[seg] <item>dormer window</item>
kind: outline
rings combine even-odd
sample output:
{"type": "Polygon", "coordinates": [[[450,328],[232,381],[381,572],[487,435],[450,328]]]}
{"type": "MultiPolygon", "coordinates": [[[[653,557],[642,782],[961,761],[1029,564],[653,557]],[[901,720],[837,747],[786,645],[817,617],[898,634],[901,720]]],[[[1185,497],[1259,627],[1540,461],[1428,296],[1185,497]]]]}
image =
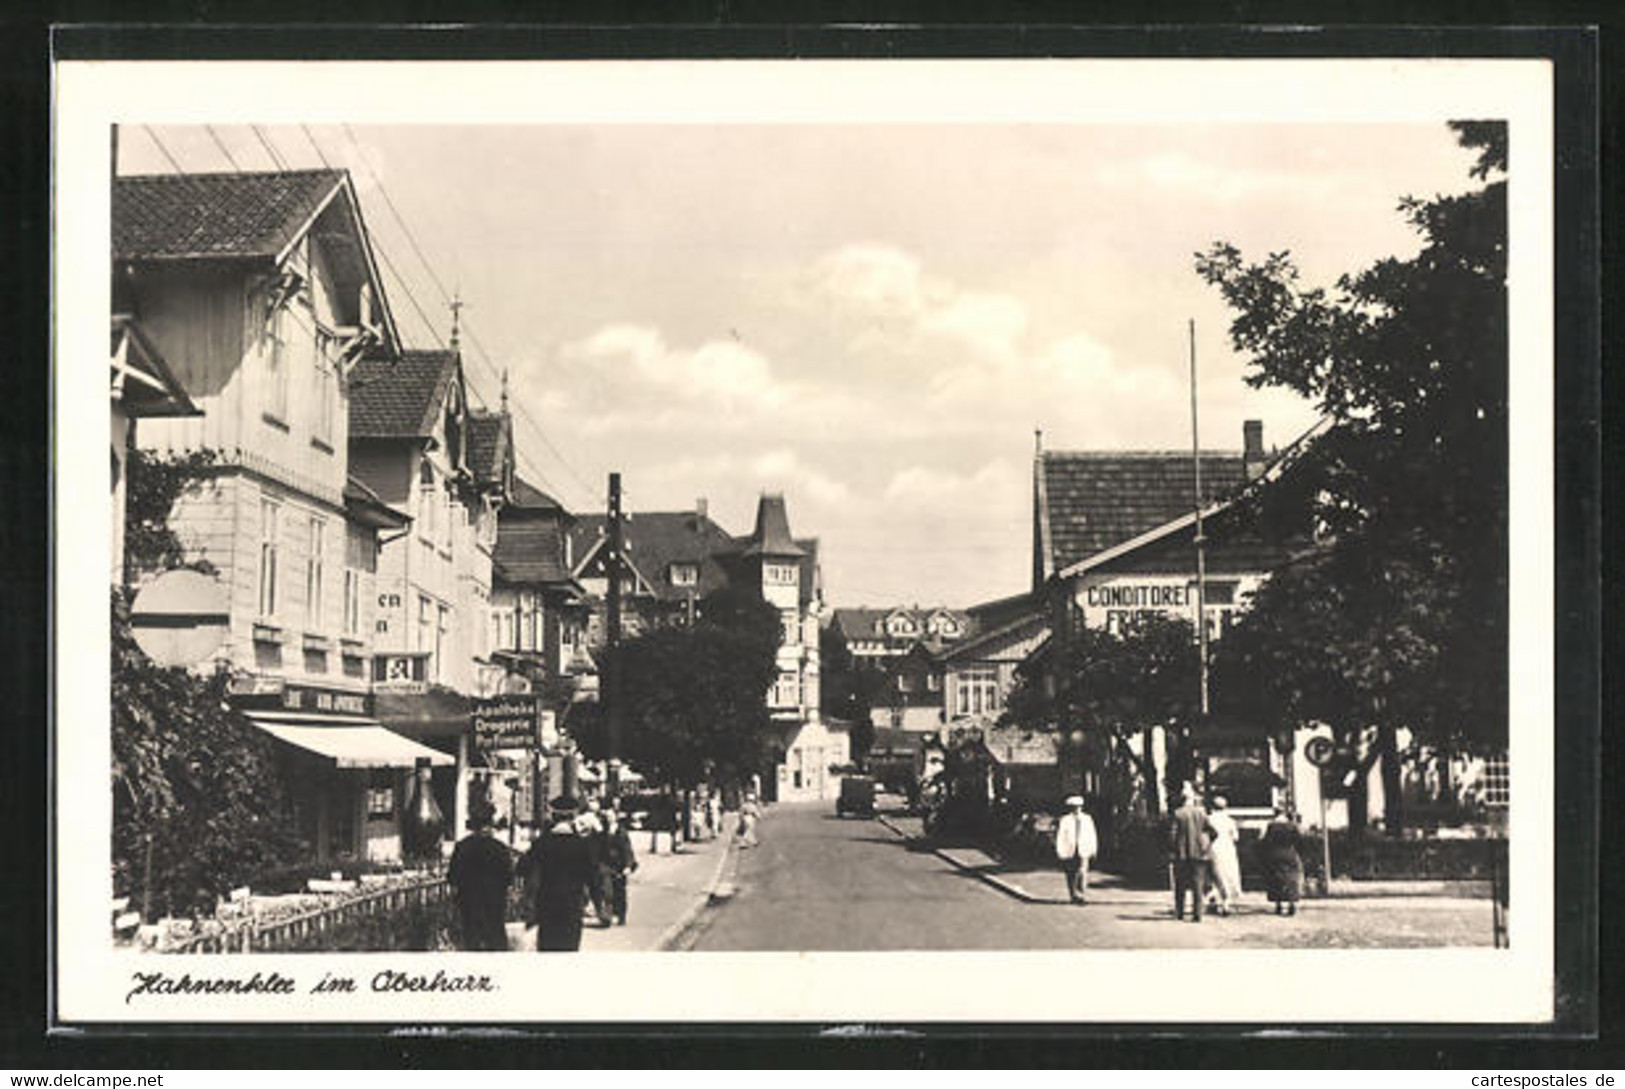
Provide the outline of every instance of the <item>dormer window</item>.
{"type": "Polygon", "coordinates": [[[697,586],[699,573],[697,564],[689,563],[673,563],[670,568],[670,582],[675,587],[692,587],[697,586]]]}

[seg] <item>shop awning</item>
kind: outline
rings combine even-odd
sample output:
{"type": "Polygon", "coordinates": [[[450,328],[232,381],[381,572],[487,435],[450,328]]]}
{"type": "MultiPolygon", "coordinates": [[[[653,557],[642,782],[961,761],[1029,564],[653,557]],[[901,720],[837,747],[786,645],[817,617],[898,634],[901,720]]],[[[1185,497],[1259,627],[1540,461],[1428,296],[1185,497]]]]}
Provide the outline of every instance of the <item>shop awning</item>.
{"type": "Polygon", "coordinates": [[[435,766],[453,766],[454,758],[391,731],[373,720],[311,720],[309,716],[259,715],[250,712],[249,717],[255,725],[277,739],[320,756],[332,759],[337,768],[413,768],[420,758],[435,766]]]}

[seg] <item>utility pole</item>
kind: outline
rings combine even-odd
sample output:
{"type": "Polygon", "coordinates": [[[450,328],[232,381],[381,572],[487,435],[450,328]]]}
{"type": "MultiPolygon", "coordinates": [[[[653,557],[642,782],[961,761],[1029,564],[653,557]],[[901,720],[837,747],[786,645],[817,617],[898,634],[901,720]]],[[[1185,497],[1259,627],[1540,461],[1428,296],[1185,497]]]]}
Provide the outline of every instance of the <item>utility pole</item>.
{"type": "Polygon", "coordinates": [[[601,697],[604,703],[607,732],[607,773],[606,792],[611,799],[618,794],[618,777],[616,765],[622,750],[622,709],[617,651],[621,641],[622,556],[623,544],[621,477],[620,472],[610,472],[609,477],[606,553],[607,597],[606,634],[607,641],[601,697]]]}
{"type": "Polygon", "coordinates": [[[1199,655],[1200,711],[1204,721],[1209,713],[1208,640],[1205,609],[1205,542],[1202,517],[1203,501],[1198,423],[1196,349],[1194,319],[1188,319],[1189,339],[1191,410],[1193,454],[1194,506],[1197,579],[1197,624],[1199,655]]]}

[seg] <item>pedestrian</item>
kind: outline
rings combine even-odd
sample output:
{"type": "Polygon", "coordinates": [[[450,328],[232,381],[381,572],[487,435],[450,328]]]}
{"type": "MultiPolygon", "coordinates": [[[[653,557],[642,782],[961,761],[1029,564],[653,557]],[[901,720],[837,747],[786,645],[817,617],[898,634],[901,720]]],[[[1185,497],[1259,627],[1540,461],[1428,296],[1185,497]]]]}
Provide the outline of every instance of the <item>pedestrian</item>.
{"type": "Polygon", "coordinates": [[[707,816],[711,837],[715,838],[721,835],[723,816],[722,802],[720,792],[713,787],[708,793],[706,805],[707,816]]]}
{"type": "Polygon", "coordinates": [[[1240,868],[1237,846],[1239,839],[1239,827],[1228,811],[1227,798],[1218,795],[1212,801],[1212,810],[1209,814],[1209,822],[1215,832],[1210,852],[1213,887],[1217,897],[1216,911],[1222,916],[1228,916],[1238,904],[1242,890],[1240,868]]]}
{"type": "Polygon", "coordinates": [[[1304,877],[1302,862],[1299,850],[1302,836],[1295,815],[1284,806],[1276,806],[1274,817],[1266,828],[1261,844],[1260,853],[1265,872],[1268,898],[1275,904],[1276,915],[1295,915],[1303,893],[1304,877]]]}
{"type": "Polygon", "coordinates": [[[586,809],[578,818],[579,829],[589,842],[591,858],[591,878],[588,885],[588,895],[597,925],[606,928],[611,925],[610,913],[606,903],[607,888],[605,879],[604,860],[607,845],[606,832],[602,805],[597,797],[589,797],[586,803],[586,809]]]}
{"type": "Polygon", "coordinates": [[[1065,875],[1070,902],[1083,905],[1088,902],[1088,884],[1090,863],[1096,853],[1098,844],[1096,830],[1092,817],[1086,812],[1084,799],[1079,795],[1071,795],[1064,801],[1068,812],[1060,818],[1057,826],[1055,849],[1065,875]]]}
{"type": "Polygon", "coordinates": [[[525,857],[525,869],[530,887],[531,916],[537,928],[537,950],[541,952],[576,951],[580,948],[583,913],[587,897],[587,888],[593,877],[591,845],[576,822],[579,806],[575,798],[565,795],[550,802],[550,827],[532,843],[525,857]]]}
{"type": "Polygon", "coordinates": [[[627,883],[629,874],[638,868],[631,839],[616,810],[612,806],[604,811],[605,831],[605,849],[601,865],[607,882],[609,907],[616,925],[625,925],[628,911],[627,883]]]}
{"type": "Polygon", "coordinates": [[[507,891],[512,880],[513,868],[510,850],[493,836],[494,807],[484,799],[476,799],[471,806],[468,824],[471,833],[456,844],[449,864],[448,881],[453,890],[461,924],[461,947],[468,951],[507,951],[505,920],[507,891]]]}
{"type": "Polygon", "coordinates": [[[1172,817],[1169,828],[1169,851],[1174,874],[1175,919],[1183,919],[1186,894],[1190,894],[1193,902],[1192,913],[1194,922],[1201,923],[1211,841],[1214,837],[1213,827],[1204,808],[1197,802],[1194,792],[1188,788],[1181,795],[1181,804],[1172,817]]]}
{"type": "Polygon", "coordinates": [[[760,816],[760,809],[754,794],[749,792],[742,800],[739,812],[737,838],[741,848],[752,848],[758,845],[756,826],[760,816]]]}

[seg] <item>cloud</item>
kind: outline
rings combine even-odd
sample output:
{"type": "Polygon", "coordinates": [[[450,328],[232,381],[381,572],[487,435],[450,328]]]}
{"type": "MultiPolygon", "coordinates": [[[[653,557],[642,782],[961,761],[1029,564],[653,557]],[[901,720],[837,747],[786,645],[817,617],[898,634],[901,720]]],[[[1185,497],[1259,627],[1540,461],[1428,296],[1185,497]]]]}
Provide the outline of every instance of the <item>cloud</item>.
{"type": "Polygon", "coordinates": [[[767,359],[745,345],[728,341],[709,341],[691,349],[676,349],[667,344],[659,332],[651,327],[627,324],[606,326],[584,340],[565,347],[565,359],[592,368],[622,369],[622,380],[680,401],[699,402],[720,408],[751,407],[777,407],[784,404],[789,394],[777,381],[767,359]]]}

